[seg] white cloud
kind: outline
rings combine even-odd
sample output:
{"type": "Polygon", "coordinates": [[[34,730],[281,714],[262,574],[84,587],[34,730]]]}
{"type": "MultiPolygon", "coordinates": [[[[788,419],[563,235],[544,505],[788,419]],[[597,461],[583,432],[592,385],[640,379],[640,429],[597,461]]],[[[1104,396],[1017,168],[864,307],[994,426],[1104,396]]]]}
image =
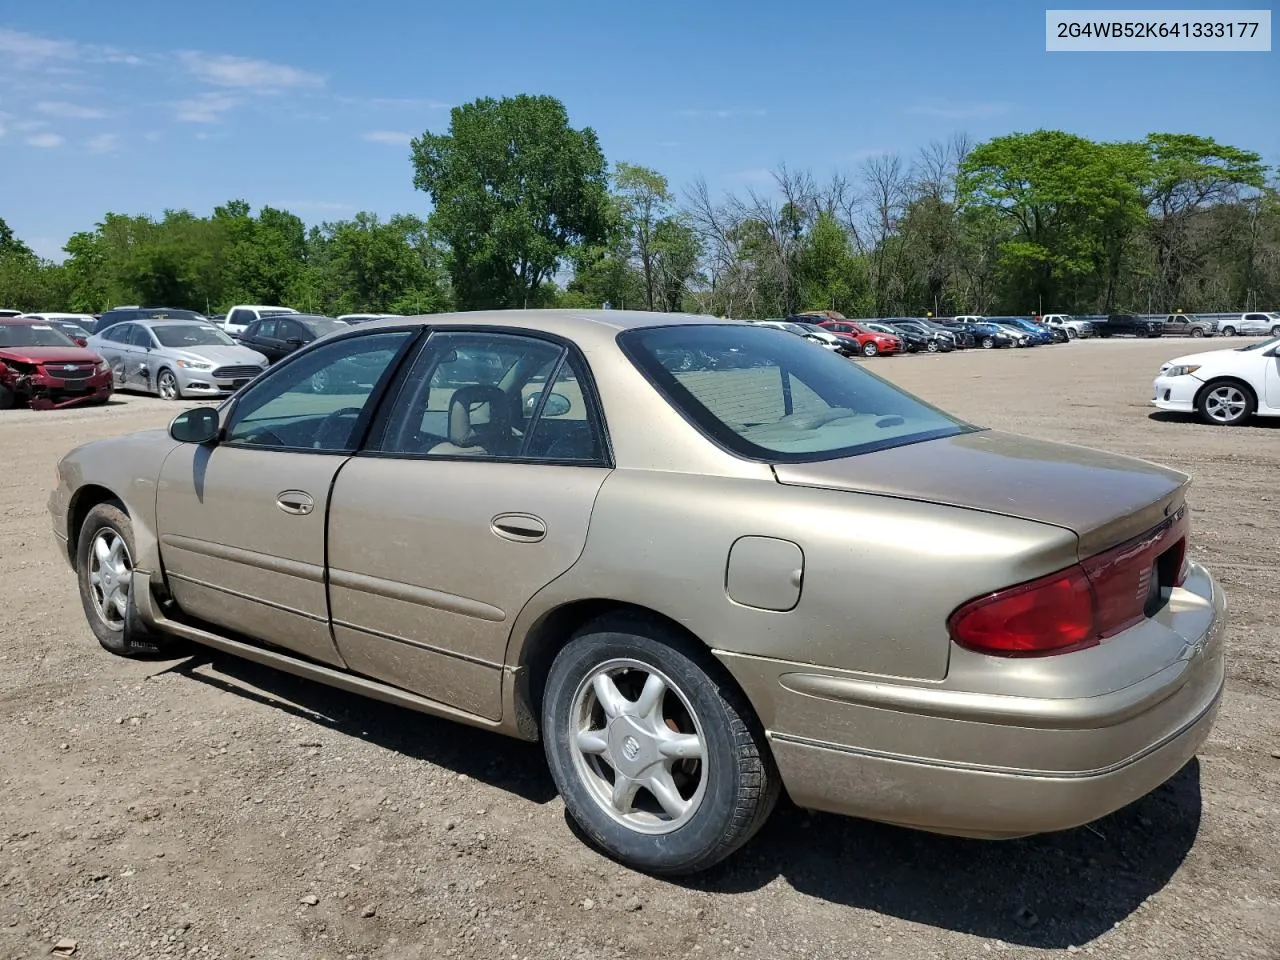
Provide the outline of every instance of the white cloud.
{"type": "MultiPolygon", "coordinates": [[[[48,66],[51,61],[71,61],[136,65],[142,62],[142,57],[107,46],[83,44],[68,40],[49,38],[10,29],[0,28],[0,58],[7,67],[48,66]]],[[[65,72],[65,67],[53,68],[65,72]]]]}
{"type": "Polygon", "coordinates": [[[214,55],[190,51],[179,54],[179,61],[197,80],[216,86],[265,92],[276,92],[288,89],[318,88],[324,85],[324,78],[318,74],[287,65],[229,55],[214,55]]]}
{"type": "Polygon", "coordinates": [[[194,97],[175,102],[174,106],[176,119],[187,122],[202,123],[219,123],[224,114],[240,104],[240,100],[229,95],[218,93],[203,93],[194,97]]]}
{"type": "Polygon", "coordinates": [[[370,131],[362,134],[361,139],[370,142],[389,145],[404,146],[408,145],[414,137],[411,133],[399,131],[387,131],[370,131]]]}
{"type": "Polygon", "coordinates": [[[935,98],[919,102],[905,111],[910,114],[933,117],[950,120],[960,120],[999,116],[1008,112],[1011,106],[1005,102],[957,101],[935,98]]]}
{"type": "Polygon", "coordinates": [[[107,116],[107,112],[98,108],[88,107],[64,101],[42,101],[36,105],[39,112],[53,116],[76,119],[101,119],[107,116]]]}
{"type": "Polygon", "coordinates": [[[159,131],[150,131],[143,135],[143,139],[149,142],[158,142],[163,137],[159,131]]]}
{"type": "Polygon", "coordinates": [[[26,144],[30,146],[41,148],[55,148],[64,144],[64,137],[58,134],[50,132],[34,134],[26,138],[26,144]]]}
{"type": "Polygon", "coordinates": [[[14,120],[11,124],[13,129],[22,132],[34,131],[42,129],[50,125],[48,121],[32,119],[14,120]]]}
{"type": "Polygon", "coordinates": [[[697,118],[727,119],[745,117],[762,117],[767,115],[767,111],[761,108],[743,109],[729,109],[725,108],[713,109],[696,109],[688,108],[677,111],[679,116],[697,118]]]}
{"type": "Polygon", "coordinates": [[[115,133],[104,133],[93,136],[88,140],[87,145],[90,153],[99,154],[112,152],[118,148],[120,139],[119,135],[115,133]]]}

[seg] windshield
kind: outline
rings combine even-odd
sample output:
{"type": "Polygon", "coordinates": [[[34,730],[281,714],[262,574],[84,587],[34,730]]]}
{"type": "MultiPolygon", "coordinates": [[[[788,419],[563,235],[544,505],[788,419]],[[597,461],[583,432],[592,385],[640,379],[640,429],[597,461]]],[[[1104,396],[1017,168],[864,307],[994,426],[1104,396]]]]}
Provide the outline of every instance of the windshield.
{"type": "Polygon", "coordinates": [[[800,462],[838,458],[978,429],[935,409],[862,368],[827,351],[815,350],[776,330],[710,325],[671,326],[631,330],[619,335],[620,347],[672,405],[712,441],[745,458],[776,462],[800,462]]]}
{"type": "Polygon", "coordinates": [[[302,322],[309,329],[318,337],[323,336],[336,330],[345,329],[349,326],[347,323],[334,319],[310,319],[302,322]]]}
{"type": "Polygon", "coordinates": [[[152,331],[163,347],[184,349],[192,347],[217,345],[234,346],[235,342],[223,332],[212,326],[201,324],[176,323],[152,326],[152,331]]]}
{"type": "Polygon", "coordinates": [[[0,324],[0,348],[9,347],[74,347],[78,346],[67,335],[50,325],[44,324],[0,324]]]}

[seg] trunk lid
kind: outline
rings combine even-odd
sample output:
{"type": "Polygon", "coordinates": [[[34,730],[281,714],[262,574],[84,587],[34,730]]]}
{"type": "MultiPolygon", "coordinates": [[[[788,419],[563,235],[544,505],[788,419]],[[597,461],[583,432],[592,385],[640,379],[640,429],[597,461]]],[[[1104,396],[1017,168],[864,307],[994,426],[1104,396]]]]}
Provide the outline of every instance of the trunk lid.
{"type": "Polygon", "coordinates": [[[1190,478],[1183,473],[1149,462],[1069,444],[1039,440],[998,431],[986,430],[830,461],[773,465],[776,478],[783,484],[843,490],[937,503],[1046,523],[1073,531],[1080,539],[1079,556],[1084,559],[1148,531],[1176,512],[1183,502],[1190,478]]]}

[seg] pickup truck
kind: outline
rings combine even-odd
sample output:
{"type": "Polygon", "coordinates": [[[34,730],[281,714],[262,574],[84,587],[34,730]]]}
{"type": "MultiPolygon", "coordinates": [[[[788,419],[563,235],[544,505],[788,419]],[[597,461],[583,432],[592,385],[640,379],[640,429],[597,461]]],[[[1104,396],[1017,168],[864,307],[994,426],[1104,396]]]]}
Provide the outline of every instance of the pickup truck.
{"type": "Polygon", "coordinates": [[[1163,319],[1147,318],[1132,314],[1111,314],[1103,322],[1095,324],[1095,333],[1102,338],[1108,338],[1115,335],[1130,335],[1138,337],[1161,337],[1164,331],[1164,323],[1163,319]]]}
{"type": "Polygon", "coordinates": [[[1163,319],[1164,325],[1163,330],[1166,335],[1183,335],[1199,338],[1215,336],[1219,333],[1219,322],[1211,318],[1190,314],[1177,313],[1160,318],[1152,317],[1148,319],[1163,319]]]}
{"type": "Polygon", "coordinates": [[[1064,331],[1069,339],[1086,338],[1091,337],[1096,333],[1093,324],[1086,320],[1078,319],[1072,315],[1062,314],[1049,314],[1038,317],[1039,322],[1051,328],[1060,329],[1064,331]]]}
{"type": "Polygon", "coordinates": [[[1250,313],[1223,315],[1219,321],[1220,330],[1223,336],[1280,336],[1280,313],[1249,312],[1250,313]]]}
{"type": "Polygon", "coordinates": [[[248,325],[256,320],[267,317],[299,313],[294,309],[280,306],[260,305],[238,305],[229,309],[218,325],[230,336],[237,337],[244,332],[248,325]]]}

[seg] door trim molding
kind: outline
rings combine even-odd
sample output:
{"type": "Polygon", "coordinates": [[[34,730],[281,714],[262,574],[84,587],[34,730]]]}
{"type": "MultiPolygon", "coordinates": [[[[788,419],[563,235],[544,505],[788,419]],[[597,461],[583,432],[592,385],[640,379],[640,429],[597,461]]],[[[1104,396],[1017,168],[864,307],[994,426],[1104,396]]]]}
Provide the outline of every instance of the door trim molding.
{"type": "Polygon", "coordinates": [[[496,623],[506,622],[507,616],[504,610],[478,600],[374,576],[331,568],[329,572],[330,585],[380,597],[398,600],[496,623]]]}
{"type": "Polygon", "coordinates": [[[173,534],[163,534],[160,538],[161,544],[172,548],[282,574],[317,583],[324,583],[324,570],[323,566],[265,554],[241,548],[173,534]]]}

